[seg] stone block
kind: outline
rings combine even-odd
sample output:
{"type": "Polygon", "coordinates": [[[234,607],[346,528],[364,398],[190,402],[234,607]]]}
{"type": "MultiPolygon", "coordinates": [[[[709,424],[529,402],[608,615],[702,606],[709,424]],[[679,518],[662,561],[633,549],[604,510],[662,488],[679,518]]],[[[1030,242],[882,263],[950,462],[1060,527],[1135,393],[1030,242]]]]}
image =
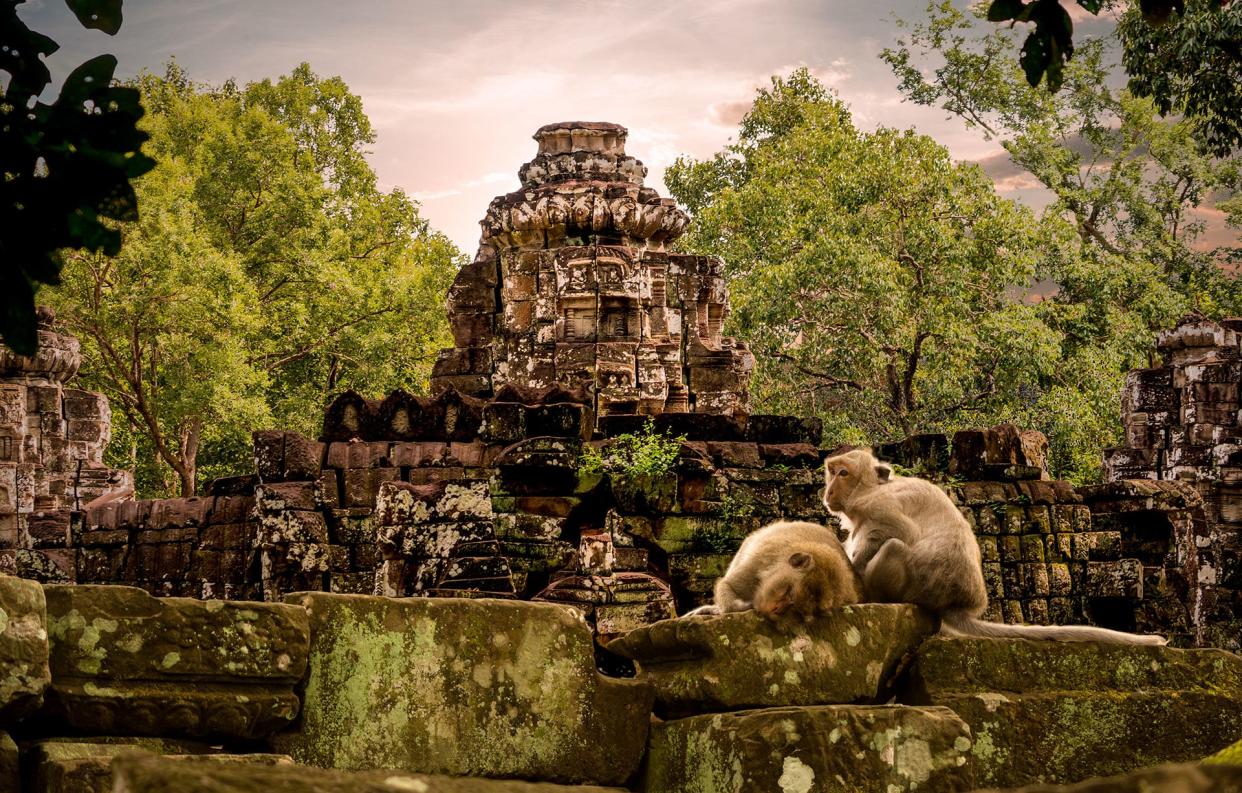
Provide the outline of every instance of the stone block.
{"type": "Polygon", "coordinates": [[[149,755],[130,755],[116,760],[112,766],[116,789],[131,793],[251,793],[399,793],[404,790],[419,793],[626,793],[620,788],[579,785],[566,786],[553,783],[424,775],[405,771],[337,771],[297,766],[262,764],[246,761],[249,756],[233,755],[234,762],[227,762],[221,754],[190,758],[172,758],[149,755]]]}
{"type": "Polygon", "coordinates": [[[18,747],[10,735],[0,730],[0,790],[9,793],[17,793],[21,790],[20,767],[20,759],[18,747]]]}
{"type": "MultiPolygon", "coordinates": [[[[27,764],[32,781],[31,790],[41,793],[111,793],[113,789],[112,761],[119,756],[135,753],[148,753],[180,757],[207,756],[213,750],[208,745],[183,741],[168,741],[157,738],[124,738],[105,741],[93,738],[79,739],[57,739],[38,742],[27,750],[27,764]]],[[[281,757],[272,755],[257,754],[253,755],[214,755],[215,758],[260,762],[281,757]]],[[[291,759],[283,758],[286,763],[291,764],[291,759]]]]}
{"type": "Polygon", "coordinates": [[[0,727],[13,724],[39,706],[44,692],[50,681],[46,604],[43,588],[37,582],[0,575],[0,727]]]}
{"type": "Polygon", "coordinates": [[[655,690],[658,711],[677,715],[779,705],[810,705],[885,701],[893,674],[935,627],[932,617],[910,605],[868,604],[837,609],[797,633],[784,633],[754,612],[666,620],[633,632],[607,645],[610,651],[636,661],[655,690]]]}
{"type": "MultiPolygon", "coordinates": [[[[1151,793],[1158,790],[1167,793],[1226,793],[1242,789],[1242,764],[1226,765],[1216,765],[1192,763],[1166,764],[1114,776],[1099,778],[1073,785],[1041,784],[1030,785],[1015,789],[1010,789],[1010,793],[1151,793]]],[[[976,793],[1002,793],[997,790],[981,790],[976,793]]]]}
{"type": "Polygon", "coordinates": [[[620,784],[634,773],[644,751],[652,694],[645,682],[604,678],[596,672],[590,631],[577,611],[558,605],[491,600],[399,599],[344,595],[298,593],[286,600],[308,610],[312,629],[310,673],[304,685],[301,729],[274,737],[274,745],[300,762],[327,768],[401,768],[419,772],[620,784]]]}
{"type": "Polygon", "coordinates": [[[292,689],[306,669],[308,641],[307,615],[300,609],[283,604],[192,600],[187,598],[154,598],[137,588],[113,586],[47,586],[52,683],[45,697],[44,715],[77,731],[106,735],[161,735],[171,737],[262,737],[286,725],[297,715],[298,701],[292,689]]]}
{"type": "Polygon", "coordinates": [[[1220,650],[1189,650],[1115,644],[936,638],[920,647],[901,701],[949,706],[971,726],[975,772],[980,783],[998,786],[1021,785],[1035,779],[1064,782],[1124,771],[1140,765],[1200,758],[1224,746],[1242,731],[1242,657],[1220,650]]]}
{"type": "Polygon", "coordinates": [[[971,762],[972,737],[969,728],[950,709],[939,707],[892,706],[787,707],[692,717],[653,725],[648,761],[641,789],[646,793],[749,793],[753,791],[845,791],[856,793],[915,791],[959,791],[973,789],[971,762]]]}

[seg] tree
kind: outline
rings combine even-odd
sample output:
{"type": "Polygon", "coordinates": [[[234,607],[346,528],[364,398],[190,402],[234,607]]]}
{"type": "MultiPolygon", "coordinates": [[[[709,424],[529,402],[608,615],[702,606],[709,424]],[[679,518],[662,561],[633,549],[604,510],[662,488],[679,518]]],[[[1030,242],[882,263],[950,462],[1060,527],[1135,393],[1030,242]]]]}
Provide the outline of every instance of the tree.
{"type": "MultiPolygon", "coordinates": [[[[104,54],[79,65],[66,79],[58,98],[50,104],[37,99],[52,79],[42,58],[59,49],[49,37],[30,30],[16,14],[22,0],[0,0],[0,72],[7,73],[7,80],[0,80],[0,295],[0,339],[20,354],[33,354],[37,343],[34,297],[39,284],[59,284],[58,249],[69,247],[114,254],[120,246],[119,231],[103,219],[134,220],[138,209],[130,180],[148,171],[154,163],[138,150],[145,137],[135,126],[143,113],[136,90],[111,84],[117,59],[104,54]]],[[[83,26],[115,35],[121,24],[121,0],[66,0],[83,26]]]]}
{"type": "Polygon", "coordinates": [[[1011,30],[977,28],[976,22],[947,3],[930,5],[926,22],[904,26],[909,32],[882,55],[900,79],[900,89],[912,102],[939,106],[990,137],[1000,138],[1011,160],[1055,196],[1042,217],[1049,229],[1064,220],[1070,233],[1053,237],[1036,273],[1048,286],[1049,297],[1039,304],[1042,318],[1062,335],[1061,365],[1038,385],[1030,410],[1033,424],[1043,424],[1064,469],[1081,471],[1100,444],[1116,440],[1119,386],[1125,370],[1151,364],[1153,334],[1193,307],[1215,316],[1237,312],[1242,305],[1239,283],[1224,268],[1238,249],[1205,250],[1198,242],[1204,225],[1195,213],[1209,195],[1237,193],[1242,175],[1237,158],[1219,158],[1202,150],[1193,121],[1162,119],[1152,101],[1112,88],[1106,41],[1083,41],[1064,73],[1064,89],[1056,94],[1027,86],[1021,78],[1018,45],[1011,30]],[[1081,427],[1104,434],[1090,443],[1081,427]]]}
{"type": "Polygon", "coordinates": [[[1000,417],[1026,382],[1051,372],[1060,339],[1040,321],[1037,307],[1021,299],[1022,289],[1032,286],[1041,231],[1030,212],[995,195],[991,183],[976,165],[954,163],[945,149],[924,135],[882,128],[871,134],[857,130],[846,107],[803,69],[761,91],[741,124],[737,142],[707,161],[678,160],[665,175],[670,191],[694,216],[683,247],[725,258],[733,305],[732,330],[753,344],[758,362],[753,391],[763,408],[818,414],[837,438],[854,441],[885,441],[918,432],[943,431],[1000,417]]]}
{"type": "Polygon", "coordinates": [[[329,395],[346,387],[371,392],[423,389],[436,351],[448,341],[442,299],[460,255],[446,238],[431,231],[402,191],[380,192],[364,151],[374,137],[360,103],[339,78],[320,79],[304,64],[277,81],[215,87],[194,84],[174,62],[163,77],[144,75],[135,81],[151,114],[143,123],[161,165],[135,184],[144,206],[143,219],[126,227],[126,241],[115,261],[81,251],[66,254],[67,282],[55,298],[68,327],[83,338],[85,378],[109,395],[128,425],[112,451],[138,465],[144,491],[194,493],[201,469],[219,475],[249,470],[249,431],[269,425],[315,434],[329,395]]]}
{"type": "MultiPolygon", "coordinates": [[[[1196,122],[1208,147],[1223,157],[1242,142],[1242,4],[1225,0],[1141,0],[1137,3],[1122,3],[1117,0],[1077,0],[1078,6],[1095,15],[1105,8],[1123,8],[1117,33],[1123,47],[1123,64],[1130,77],[1129,88],[1134,95],[1154,98],[1162,114],[1179,113],[1196,122]]],[[[1065,67],[1074,54],[1073,21],[1060,0],[992,0],[985,15],[990,22],[1029,23],[1033,26],[1023,42],[1019,60],[1028,83],[1033,87],[1044,80],[1050,92],[1060,90],[1065,67]]]]}
{"type": "Polygon", "coordinates": [[[1122,45],[1122,63],[1130,77],[1128,88],[1137,96],[1151,97],[1162,114],[1178,113],[1195,123],[1201,140],[1217,155],[1226,156],[1234,149],[1242,147],[1242,2],[1225,3],[1220,0],[1187,0],[1185,7],[1170,15],[1164,24],[1150,24],[1138,8],[1131,6],[1120,17],[1117,33],[1122,45]]]}

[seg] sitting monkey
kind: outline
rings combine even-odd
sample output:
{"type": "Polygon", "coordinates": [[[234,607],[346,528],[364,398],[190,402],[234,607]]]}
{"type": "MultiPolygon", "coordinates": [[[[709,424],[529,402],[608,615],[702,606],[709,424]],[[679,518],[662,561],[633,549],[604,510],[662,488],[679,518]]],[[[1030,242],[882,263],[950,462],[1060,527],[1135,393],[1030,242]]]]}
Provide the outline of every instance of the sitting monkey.
{"type": "Polygon", "coordinates": [[[744,540],[723,577],[716,582],[713,605],[699,607],[685,615],[720,614],[753,609],[787,629],[800,622],[809,622],[831,609],[860,602],[862,587],[838,539],[830,529],[813,523],[779,521],[759,529],[744,540]]]}
{"type": "Polygon", "coordinates": [[[933,483],[918,478],[898,476],[866,450],[854,450],[828,458],[825,463],[826,488],[823,502],[833,514],[840,516],[850,531],[845,547],[855,571],[862,577],[865,598],[873,602],[912,602],[939,614],[942,633],[963,636],[1109,642],[1160,645],[1165,643],[1164,637],[1132,634],[1086,626],[1005,625],[977,619],[988,604],[978,545],[970,526],[945,493],[933,483]]]}

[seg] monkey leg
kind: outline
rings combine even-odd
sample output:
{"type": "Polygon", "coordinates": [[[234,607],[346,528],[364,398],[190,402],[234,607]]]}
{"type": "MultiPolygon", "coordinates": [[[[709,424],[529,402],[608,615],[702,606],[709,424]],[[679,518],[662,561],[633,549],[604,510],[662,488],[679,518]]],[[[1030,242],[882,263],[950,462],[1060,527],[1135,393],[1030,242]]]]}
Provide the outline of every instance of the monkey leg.
{"type": "Polygon", "coordinates": [[[911,571],[911,557],[909,545],[898,539],[890,537],[881,547],[867,565],[863,576],[864,592],[867,600],[873,602],[907,602],[909,598],[909,587],[911,571]]]}

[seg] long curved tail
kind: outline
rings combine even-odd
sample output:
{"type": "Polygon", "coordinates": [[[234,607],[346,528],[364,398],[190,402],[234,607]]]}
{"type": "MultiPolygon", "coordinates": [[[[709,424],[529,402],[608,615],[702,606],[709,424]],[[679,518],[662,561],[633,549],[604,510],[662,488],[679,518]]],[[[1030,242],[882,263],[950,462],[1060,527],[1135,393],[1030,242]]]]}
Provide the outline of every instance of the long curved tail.
{"type": "Polygon", "coordinates": [[[959,636],[989,638],[1016,638],[1072,642],[1083,642],[1087,641],[1159,646],[1166,644],[1166,638],[1156,635],[1141,635],[1088,626],[1011,625],[980,620],[960,611],[953,611],[941,615],[941,632],[950,636],[959,636]]]}

